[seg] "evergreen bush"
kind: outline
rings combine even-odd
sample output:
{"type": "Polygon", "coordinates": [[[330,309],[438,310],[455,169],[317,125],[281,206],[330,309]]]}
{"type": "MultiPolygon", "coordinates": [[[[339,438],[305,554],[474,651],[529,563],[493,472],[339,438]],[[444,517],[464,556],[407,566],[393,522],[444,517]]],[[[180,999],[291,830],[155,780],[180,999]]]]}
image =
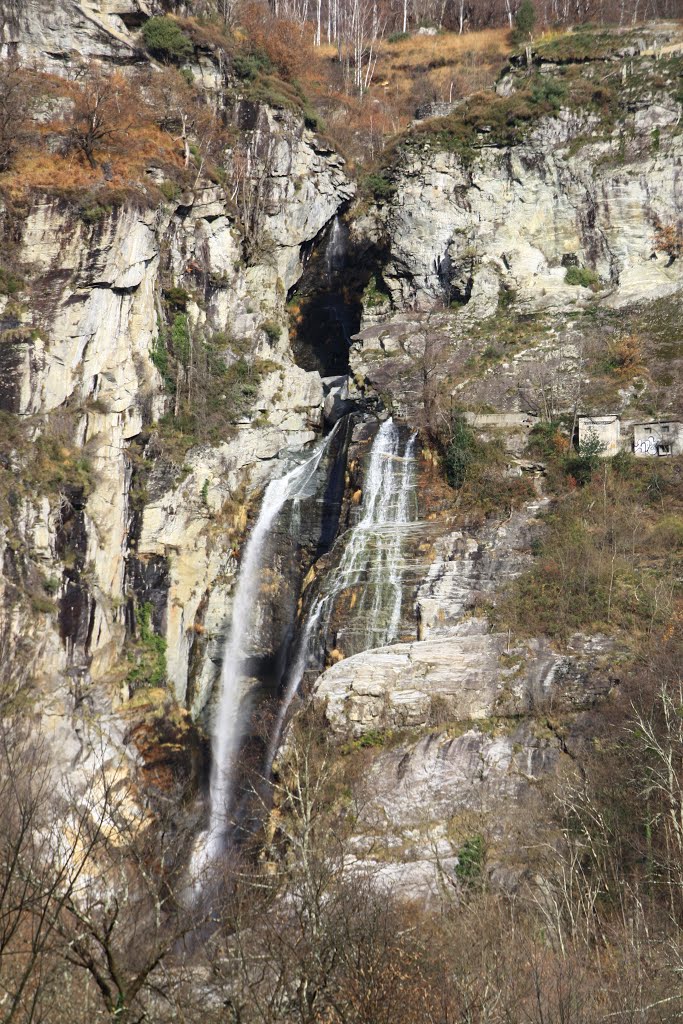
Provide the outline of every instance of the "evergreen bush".
{"type": "Polygon", "coordinates": [[[193,43],[173,19],[165,16],[155,16],[146,21],[142,30],[142,34],[145,45],[152,56],[165,63],[181,63],[190,57],[194,51],[193,43]]]}

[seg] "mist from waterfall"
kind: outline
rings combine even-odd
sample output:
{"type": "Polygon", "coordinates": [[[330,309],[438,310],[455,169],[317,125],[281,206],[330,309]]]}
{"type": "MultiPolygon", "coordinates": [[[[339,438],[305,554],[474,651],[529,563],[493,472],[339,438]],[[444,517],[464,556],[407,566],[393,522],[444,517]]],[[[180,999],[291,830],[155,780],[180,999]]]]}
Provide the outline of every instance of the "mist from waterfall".
{"type": "Polygon", "coordinates": [[[191,868],[191,877],[198,879],[203,868],[220,853],[224,845],[234,799],[234,770],[250,715],[250,702],[244,686],[249,643],[259,615],[259,594],[268,538],[276,520],[286,503],[306,496],[334,433],[333,430],[308,459],[269,483],[265,491],[258,517],[244,549],[233,605],[231,625],[225,643],[220,681],[220,696],[213,723],[212,736],[212,763],[210,785],[210,813],[208,829],[198,838],[191,868]]]}
{"type": "Polygon", "coordinates": [[[364,622],[363,633],[364,649],[389,643],[398,638],[403,596],[403,544],[405,535],[417,513],[415,495],[415,457],[416,433],[408,439],[402,455],[399,429],[390,417],[380,426],[371,449],[359,520],[340,540],[344,550],[338,565],[323,585],[322,591],[312,604],[300,637],[296,656],[290,670],[267,753],[265,773],[269,775],[280,741],[289,708],[300,687],[304,674],[315,654],[325,643],[336,601],[342,592],[362,585],[362,594],[354,612],[357,621],[364,622]]]}

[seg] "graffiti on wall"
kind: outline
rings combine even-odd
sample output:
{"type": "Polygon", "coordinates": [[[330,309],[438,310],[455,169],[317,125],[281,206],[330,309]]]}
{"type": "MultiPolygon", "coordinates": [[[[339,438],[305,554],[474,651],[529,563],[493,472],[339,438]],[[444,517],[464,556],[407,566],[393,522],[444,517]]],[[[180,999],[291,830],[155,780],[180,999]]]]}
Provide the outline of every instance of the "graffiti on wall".
{"type": "Polygon", "coordinates": [[[657,438],[652,434],[648,437],[640,440],[634,443],[634,453],[638,455],[658,455],[658,446],[661,442],[661,438],[657,438]]]}
{"type": "Polygon", "coordinates": [[[660,433],[651,432],[649,436],[636,439],[634,437],[634,452],[636,455],[659,456],[670,456],[673,452],[673,444],[675,439],[670,432],[667,426],[663,426],[660,433]]]}

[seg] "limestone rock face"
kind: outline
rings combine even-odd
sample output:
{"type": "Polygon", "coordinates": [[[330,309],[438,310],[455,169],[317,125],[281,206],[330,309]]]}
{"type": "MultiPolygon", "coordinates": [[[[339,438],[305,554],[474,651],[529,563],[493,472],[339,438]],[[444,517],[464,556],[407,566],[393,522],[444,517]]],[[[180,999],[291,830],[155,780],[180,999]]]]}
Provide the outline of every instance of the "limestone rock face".
{"type": "Polygon", "coordinates": [[[543,498],[515,512],[504,522],[490,521],[477,531],[447,530],[433,541],[434,557],[424,569],[414,594],[419,640],[360,652],[329,667],[313,685],[312,699],[334,735],[352,749],[362,750],[369,758],[356,784],[359,815],[354,827],[351,862],[411,895],[438,895],[442,887],[457,884],[458,849],[469,836],[485,831],[490,843],[500,844],[491,864],[505,863],[508,879],[516,875],[515,835],[522,808],[535,806],[537,784],[560,766],[565,755],[562,739],[548,724],[557,715],[576,716],[603,698],[613,684],[612,645],[605,637],[576,636],[562,654],[542,638],[519,642],[491,631],[487,618],[478,610],[483,602],[495,602],[498,590],[528,567],[532,540],[540,527],[536,517],[546,504],[543,498]]]}
{"type": "Polygon", "coordinates": [[[634,113],[632,131],[642,136],[641,158],[621,163],[618,158],[618,139],[572,147],[573,139],[591,134],[591,116],[564,110],[540,123],[518,146],[481,146],[471,165],[465,168],[458,155],[427,146],[409,151],[396,169],[395,197],[356,225],[357,234],[389,240],[389,253],[381,273],[395,309],[428,309],[455,301],[466,303],[469,314],[482,318],[495,312],[500,290],[514,291],[519,302],[531,310],[582,308],[591,291],[565,283],[567,259],[594,269],[614,306],[670,294],[683,286],[682,267],[654,249],[653,235],[656,222],[675,223],[683,203],[683,186],[676,170],[683,158],[681,134],[670,134],[653,153],[649,136],[657,125],[674,123],[680,116],[680,104],[669,109],[634,113]]]}
{"type": "Polygon", "coordinates": [[[520,860],[515,840],[524,835],[523,817],[535,804],[534,786],[557,767],[563,755],[559,738],[524,721],[499,728],[479,727],[475,722],[463,731],[432,733],[389,750],[380,750],[366,774],[359,803],[361,808],[352,847],[352,864],[360,865],[383,882],[410,896],[437,898],[457,885],[458,852],[464,842],[486,827],[489,843],[504,860],[506,879],[514,878],[520,860]]]}
{"type": "MultiPolygon", "coordinates": [[[[302,370],[293,361],[285,325],[285,297],[301,271],[301,250],[312,243],[354,191],[338,155],[324,148],[294,114],[253,108],[261,140],[267,136],[267,158],[260,162],[256,139],[253,164],[270,199],[259,228],[260,248],[247,243],[222,188],[200,184],[170,203],[151,196],[124,202],[94,218],[84,216],[76,203],[49,195],[31,195],[24,217],[14,222],[14,257],[26,280],[21,304],[0,296],[2,326],[0,408],[20,417],[29,445],[45,436],[82,450],[87,486],[38,494],[26,500],[14,523],[0,526],[0,639],[21,647],[34,682],[44,693],[54,693],[55,721],[69,734],[69,715],[87,699],[109,709],[129,696],[125,642],[134,626],[132,600],[151,606],[154,630],[164,638],[167,678],[177,698],[199,714],[210,694],[238,567],[234,552],[247,530],[248,515],[271,475],[281,471],[278,455],[313,442],[321,429],[324,397],[320,375],[302,370]],[[190,328],[201,337],[220,333],[265,367],[247,416],[225,404],[226,442],[189,451],[182,466],[160,457],[153,430],[170,403],[155,360],[164,288],[184,289],[190,328]]],[[[112,61],[137,59],[121,15],[145,13],[145,3],[128,2],[44,4],[36,0],[26,5],[4,5],[3,39],[26,57],[71,49],[112,61]]],[[[29,456],[28,447],[15,455],[18,473],[29,456]]]]}
{"type": "Polygon", "coordinates": [[[59,4],[51,0],[4,0],[0,5],[0,39],[3,57],[13,52],[22,59],[37,60],[43,65],[59,72],[64,62],[71,58],[98,59],[120,64],[130,64],[144,60],[125,24],[137,24],[150,15],[150,6],[146,0],[60,0],[59,4]]]}
{"type": "Polygon", "coordinates": [[[237,111],[238,122],[251,149],[256,167],[252,189],[263,188],[265,200],[258,236],[250,240],[255,247],[267,246],[274,258],[270,260],[272,274],[271,287],[288,291],[302,274],[302,247],[312,242],[335,215],[341,205],[352,198],[357,188],[344,173],[344,160],[318,140],[316,136],[288,111],[271,109],[242,100],[237,111]],[[264,174],[269,179],[265,188],[257,180],[264,174]]]}

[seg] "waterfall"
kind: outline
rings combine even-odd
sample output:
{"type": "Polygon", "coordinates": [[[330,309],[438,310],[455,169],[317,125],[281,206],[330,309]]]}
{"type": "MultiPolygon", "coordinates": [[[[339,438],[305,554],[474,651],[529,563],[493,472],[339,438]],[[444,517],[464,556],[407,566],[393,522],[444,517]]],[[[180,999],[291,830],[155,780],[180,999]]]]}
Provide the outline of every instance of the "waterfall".
{"type": "Polygon", "coordinates": [[[399,430],[390,417],[380,428],[373,444],[359,520],[347,536],[342,558],[331,582],[330,610],[339,591],[363,585],[360,601],[357,606],[356,618],[363,624],[363,647],[377,646],[395,640],[400,620],[402,594],[401,559],[405,527],[409,520],[413,483],[415,435],[410,438],[403,455],[399,455],[400,443],[399,430]]]}
{"type": "Polygon", "coordinates": [[[342,224],[341,218],[337,215],[334,219],[330,231],[325,251],[325,258],[328,281],[331,282],[334,276],[344,269],[346,262],[346,247],[347,243],[346,232],[342,224]]]}
{"type": "Polygon", "coordinates": [[[408,440],[403,455],[399,455],[400,435],[397,427],[390,418],[380,427],[372,446],[359,520],[341,539],[343,550],[338,566],[323,585],[322,593],[314,600],[302,631],[296,656],[290,670],[267,753],[265,775],[269,776],[281,738],[289,708],[300,687],[305,672],[315,653],[311,641],[326,638],[335,603],[344,590],[363,584],[363,592],[356,613],[360,621],[365,620],[364,640],[367,647],[387,644],[398,637],[403,593],[403,540],[415,513],[414,480],[416,433],[408,440]]]}
{"type": "Polygon", "coordinates": [[[232,801],[235,760],[239,752],[250,710],[244,691],[245,669],[249,639],[258,621],[258,598],[267,543],[272,527],[287,501],[305,496],[313,480],[334,432],[333,430],[307,460],[295,466],[282,476],[270,482],[265,492],[258,517],[245,548],[234,598],[231,625],[225,644],[220,682],[220,695],[212,729],[212,765],[210,785],[210,815],[208,829],[199,837],[191,867],[191,877],[198,879],[202,869],[220,853],[224,844],[232,801]]]}
{"type": "Polygon", "coordinates": [[[412,493],[412,477],[414,465],[414,455],[417,435],[413,434],[409,440],[404,453],[399,490],[399,494],[394,522],[394,528],[390,535],[386,556],[389,588],[393,590],[393,602],[387,632],[387,640],[390,641],[396,638],[399,629],[403,593],[401,561],[403,534],[401,527],[409,522],[410,504],[412,493]]]}
{"type": "Polygon", "coordinates": [[[319,597],[314,603],[309,613],[299,642],[297,654],[289,674],[269,743],[266,755],[264,770],[264,778],[269,779],[271,774],[274,759],[279,747],[288,711],[291,704],[298,691],[311,656],[311,641],[314,632],[320,621],[325,601],[319,597]]]}

